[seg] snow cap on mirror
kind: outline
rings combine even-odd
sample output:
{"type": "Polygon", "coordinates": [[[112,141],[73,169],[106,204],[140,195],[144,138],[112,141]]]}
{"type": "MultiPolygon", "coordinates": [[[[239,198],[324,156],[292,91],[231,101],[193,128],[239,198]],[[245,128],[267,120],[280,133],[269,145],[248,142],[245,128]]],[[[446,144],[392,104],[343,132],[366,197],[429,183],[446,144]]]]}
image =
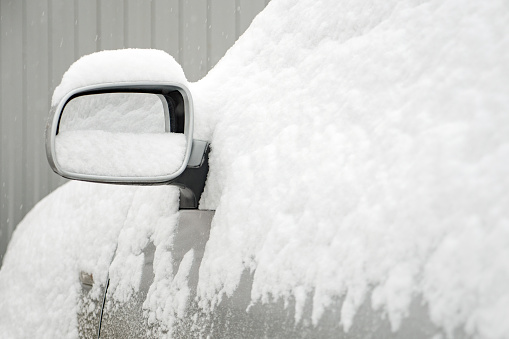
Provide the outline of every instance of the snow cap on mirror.
{"type": "Polygon", "coordinates": [[[187,85],[188,83],[182,68],[175,59],[164,51],[151,49],[124,49],[122,50],[110,50],[97,52],[89,55],[84,56],[71,65],[67,72],[64,74],[60,84],[55,90],[52,99],[52,106],[56,105],[66,94],[75,89],[91,85],[103,83],[144,81],[174,82],[187,85]]]}

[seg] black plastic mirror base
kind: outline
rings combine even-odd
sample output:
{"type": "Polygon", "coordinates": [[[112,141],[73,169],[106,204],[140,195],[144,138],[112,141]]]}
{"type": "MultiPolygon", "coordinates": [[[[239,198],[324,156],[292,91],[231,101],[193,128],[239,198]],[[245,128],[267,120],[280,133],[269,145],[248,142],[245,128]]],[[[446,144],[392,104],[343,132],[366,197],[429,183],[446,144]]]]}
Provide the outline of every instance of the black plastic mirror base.
{"type": "Polygon", "coordinates": [[[179,209],[197,209],[201,196],[203,192],[209,168],[208,162],[208,158],[210,150],[210,146],[208,142],[199,141],[193,140],[193,146],[192,157],[197,155],[195,152],[201,152],[201,161],[195,166],[188,166],[184,172],[171,183],[172,185],[180,186],[180,198],[179,209]]]}

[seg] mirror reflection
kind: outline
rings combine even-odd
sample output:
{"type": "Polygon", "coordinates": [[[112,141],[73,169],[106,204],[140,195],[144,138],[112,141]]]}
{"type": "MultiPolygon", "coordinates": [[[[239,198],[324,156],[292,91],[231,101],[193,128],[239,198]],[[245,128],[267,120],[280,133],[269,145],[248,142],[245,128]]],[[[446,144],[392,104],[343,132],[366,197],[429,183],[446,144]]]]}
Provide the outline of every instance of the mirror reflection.
{"type": "Polygon", "coordinates": [[[162,95],[149,93],[102,93],[85,95],[73,98],[67,103],[62,112],[55,141],[56,158],[62,169],[74,173],[93,175],[120,177],[138,177],[161,176],[175,173],[183,163],[186,149],[186,139],[183,133],[172,133],[170,126],[175,107],[171,98],[162,95]]]}

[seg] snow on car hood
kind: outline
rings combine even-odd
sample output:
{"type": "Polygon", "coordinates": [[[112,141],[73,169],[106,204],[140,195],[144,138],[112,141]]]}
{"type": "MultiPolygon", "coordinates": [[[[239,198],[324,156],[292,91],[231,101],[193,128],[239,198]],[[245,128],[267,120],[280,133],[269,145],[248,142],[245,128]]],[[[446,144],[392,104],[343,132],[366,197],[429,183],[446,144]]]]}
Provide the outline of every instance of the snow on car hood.
{"type": "MultiPolygon", "coordinates": [[[[199,296],[203,309],[212,309],[224,295],[232,295],[244,270],[254,271],[252,300],[264,302],[279,298],[295,300],[298,321],[309,293],[314,291],[312,319],[315,325],[335,297],[344,297],[340,321],[347,332],[360,305],[366,301],[386,314],[396,331],[416,295],[427,304],[432,322],[450,335],[458,328],[477,338],[504,338],[509,331],[505,317],[509,312],[509,175],[509,35],[506,28],[509,12],[504,1],[356,1],[273,0],[221,61],[202,81],[189,85],[195,101],[195,138],[212,141],[209,176],[200,207],[217,209],[200,271],[199,296]]],[[[155,270],[156,281],[172,274],[164,271],[171,259],[159,249],[171,247],[166,239],[175,220],[175,191],[170,188],[132,188],[71,183],[56,191],[37,206],[17,228],[0,274],[0,318],[19,325],[18,315],[35,302],[30,328],[37,334],[75,335],[73,312],[79,270],[89,270],[103,280],[118,238],[118,252],[110,271],[112,277],[133,277],[134,281],[117,279],[112,286],[118,299],[126,299],[136,280],[127,263],[136,262],[144,245],[160,231],[155,270]],[[15,284],[31,274],[42,279],[44,286],[15,284]],[[41,278],[47,275],[58,278],[52,285],[41,278]]],[[[111,77],[81,80],[82,68],[100,68],[109,53],[78,61],[66,74],[53,99],[54,104],[70,89],[102,81],[133,80],[151,65],[111,68],[111,77]]],[[[135,63],[140,62],[139,51],[125,51],[135,63]]],[[[10,332],[17,329],[0,321],[10,332]]]]}

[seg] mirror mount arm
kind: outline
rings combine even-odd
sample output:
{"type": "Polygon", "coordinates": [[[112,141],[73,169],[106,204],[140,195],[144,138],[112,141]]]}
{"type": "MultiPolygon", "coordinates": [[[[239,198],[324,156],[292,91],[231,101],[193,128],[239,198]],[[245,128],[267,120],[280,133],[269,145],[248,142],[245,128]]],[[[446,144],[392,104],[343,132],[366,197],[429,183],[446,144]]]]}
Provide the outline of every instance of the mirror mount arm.
{"type": "Polygon", "coordinates": [[[170,184],[178,186],[180,189],[180,200],[179,209],[197,209],[202,194],[204,189],[209,167],[208,162],[208,158],[210,150],[209,142],[193,139],[191,154],[189,161],[186,168],[183,173],[169,183],[170,184]]]}

